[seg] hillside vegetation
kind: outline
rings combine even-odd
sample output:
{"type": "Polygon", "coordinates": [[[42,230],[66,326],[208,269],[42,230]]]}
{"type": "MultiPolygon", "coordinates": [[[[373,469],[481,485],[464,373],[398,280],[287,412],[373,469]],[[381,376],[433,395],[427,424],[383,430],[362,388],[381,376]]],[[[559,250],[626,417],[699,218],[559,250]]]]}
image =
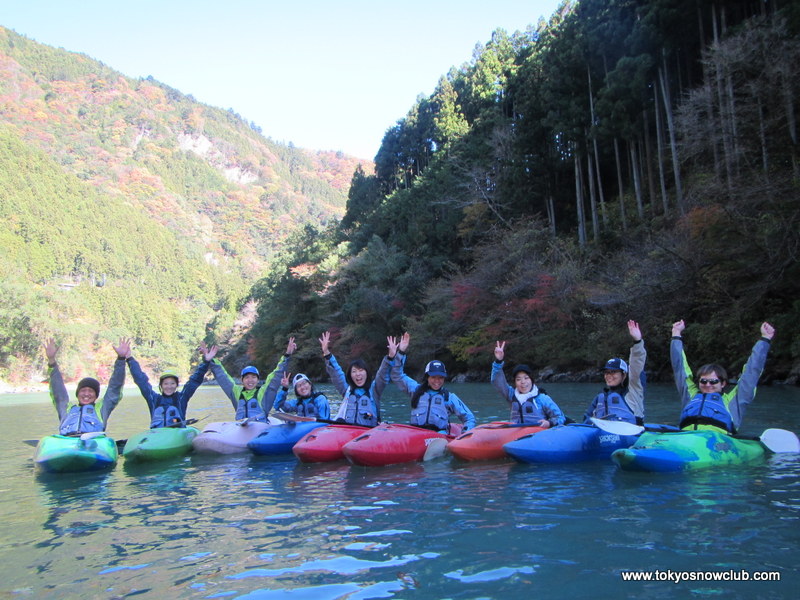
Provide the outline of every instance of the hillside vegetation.
{"type": "Polygon", "coordinates": [[[113,354],[108,343],[121,335],[133,336],[137,354],[157,370],[168,366],[187,369],[200,340],[227,342],[243,325],[236,326],[250,288],[295,229],[311,224],[318,226],[336,222],[344,213],[347,190],[358,161],[341,153],[308,151],[270,141],[233,111],[206,106],[156,80],[128,78],[90,57],[42,45],[0,26],[0,360],[0,378],[20,385],[42,376],[41,341],[53,335],[62,346],[62,362],[71,378],[106,368],[113,354]]]}
{"type": "Polygon", "coordinates": [[[550,20],[511,35],[500,29],[463,65],[443,74],[433,94],[420,97],[403,118],[387,131],[376,159],[376,173],[355,172],[345,213],[338,225],[300,231],[253,293],[261,308],[252,332],[251,350],[258,361],[274,356],[286,334],[298,335],[302,370],[321,373],[317,336],[326,329],[333,330],[333,348],[341,356],[363,355],[375,364],[385,350],[385,335],[412,332],[409,371],[414,375],[433,357],[445,360],[453,372],[487,377],[495,340],[508,340],[508,361],[529,363],[548,372],[594,373],[608,357],[628,354],[627,319],[638,320],[646,337],[651,377],[668,379],[667,350],[672,322],[685,319],[687,351],[693,363],[720,362],[737,372],[767,319],[777,330],[767,376],[797,381],[800,371],[800,267],[800,173],[798,127],[800,88],[800,12],[797,2],[585,0],[565,3],[550,20]]]}

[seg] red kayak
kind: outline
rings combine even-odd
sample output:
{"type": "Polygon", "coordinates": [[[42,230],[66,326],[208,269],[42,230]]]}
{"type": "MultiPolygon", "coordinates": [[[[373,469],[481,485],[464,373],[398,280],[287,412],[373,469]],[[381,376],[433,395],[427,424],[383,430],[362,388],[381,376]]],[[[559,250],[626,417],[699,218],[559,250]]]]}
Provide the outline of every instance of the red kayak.
{"type": "Polygon", "coordinates": [[[502,446],[525,435],[537,433],[545,429],[538,426],[505,422],[493,422],[486,424],[480,425],[462,434],[448,444],[447,449],[457,458],[467,461],[487,460],[508,457],[502,446]]]}
{"type": "Polygon", "coordinates": [[[343,446],[355,438],[369,431],[370,427],[345,424],[334,424],[311,431],[295,444],[292,450],[299,460],[304,463],[329,462],[344,459],[343,446]]]}
{"type": "MultiPolygon", "coordinates": [[[[423,460],[425,453],[432,441],[439,439],[447,441],[453,440],[455,436],[442,434],[432,430],[405,424],[382,424],[375,427],[344,445],[342,449],[346,458],[353,464],[367,466],[378,466],[423,460]]],[[[456,428],[460,430],[460,425],[451,424],[451,428],[456,428]]]]}

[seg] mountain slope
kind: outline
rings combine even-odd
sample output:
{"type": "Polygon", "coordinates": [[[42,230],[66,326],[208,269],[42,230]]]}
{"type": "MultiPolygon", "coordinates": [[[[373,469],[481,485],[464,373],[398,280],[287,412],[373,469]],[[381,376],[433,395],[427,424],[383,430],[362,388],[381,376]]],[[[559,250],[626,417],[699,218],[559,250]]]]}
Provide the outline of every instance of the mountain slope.
{"type": "Polygon", "coordinates": [[[22,382],[42,366],[37,344],[52,335],[65,345],[61,358],[76,372],[108,362],[107,340],[119,335],[133,335],[138,354],[159,366],[167,364],[188,367],[192,350],[203,337],[219,339],[231,328],[240,300],[292,232],[306,224],[324,224],[343,215],[349,183],[358,161],[335,152],[312,152],[276,143],[262,136],[231,111],[206,106],[157,81],[131,79],[86,56],[48,47],[0,27],[0,241],[0,298],[5,299],[5,322],[0,325],[0,376],[22,382]]]}

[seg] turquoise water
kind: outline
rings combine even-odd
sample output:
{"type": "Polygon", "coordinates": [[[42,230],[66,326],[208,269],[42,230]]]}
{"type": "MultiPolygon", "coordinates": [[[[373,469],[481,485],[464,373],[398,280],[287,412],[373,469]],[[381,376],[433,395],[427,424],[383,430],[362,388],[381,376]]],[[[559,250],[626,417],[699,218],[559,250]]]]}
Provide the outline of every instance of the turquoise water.
{"type": "MultiPolygon", "coordinates": [[[[122,461],[108,473],[49,476],[36,474],[32,462],[33,448],[23,442],[54,432],[56,415],[43,394],[16,405],[13,397],[0,397],[0,417],[6,426],[0,465],[0,598],[212,598],[283,599],[580,598],[794,598],[800,581],[800,456],[773,455],[754,465],[678,475],[625,474],[606,462],[552,466],[509,462],[463,463],[451,459],[379,468],[351,467],[346,462],[303,466],[292,457],[196,456],[134,469],[122,461]],[[750,573],[772,571],[780,573],[780,582],[624,582],[623,572],[660,570],[750,573]]],[[[763,388],[747,419],[744,433],[756,435],[769,426],[800,431],[799,388],[763,388]]],[[[109,422],[112,435],[124,439],[148,426],[144,402],[132,388],[109,422]]],[[[505,407],[488,385],[470,384],[450,386],[472,407],[480,423],[506,417],[505,407]]],[[[572,418],[578,418],[598,388],[594,384],[547,385],[548,391],[572,418]]],[[[233,412],[217,388],[203,388],[190,404],[190,416],[212,421],[230,419],[233,412]]],[[[674,391],[668,386],[649,386],[648,421],[674,422],[678,411],[674,391]]],[[[407,416],[406,402],[393,388],[386,398],[388,420],[401,421],[407,416]]]]}

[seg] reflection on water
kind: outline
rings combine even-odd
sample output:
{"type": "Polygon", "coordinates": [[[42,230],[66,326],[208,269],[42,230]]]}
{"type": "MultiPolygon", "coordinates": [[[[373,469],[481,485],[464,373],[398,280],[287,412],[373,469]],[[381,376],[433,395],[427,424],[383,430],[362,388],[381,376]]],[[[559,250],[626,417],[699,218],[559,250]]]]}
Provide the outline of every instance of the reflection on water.
{"type": "MultiPolygon", "coordinates": [[[[63,475],[36,475],[31,462],[32,449],[15,439],[0,440],[3,522],[0,532],[0,597],[65,598],[250,598],[267,599],[442,598],[593,597],[670,598],[687,595],[774,598],[786,598],[800,581],[797,564],[800,553],[800,457],[771,455],[760,465],[661,476],[622,472],[609,462],[566,465],[523,465],[508,460],[468,463],[448,459],[378,468],[352,467],[345,463],[301,464],[293,456],[193,455],[160,463],[119,464],[112,472],[63,475]],[[621,572],[658,569],[719,571],[732,569],[780,571],[781,582],[622,583],[621,572]]],[[[749,414],[753,434],[770,425],[799,429],[792,407],[800,395],[787,396],[784,389],[772,399],[759,397],[760,409],[749,414]],[[788,423],[769,422],[777,414],[787,414],[788,423]]],[[[489,386],[466,386],[457,393],[470,401],[481,422],[503,417],[489,386]]],[[[30,431],[20,431],[20,440],[48,434],[56,419],[43,421],[41,406],[14,407],[13,419],[32,424],[30,431]]],[[[113,419],[122,438],[148,426],[141,404],[123,404],[113,419]]],[[[572,386],[563,390],[547,388],[573,415],[583,408],[593,386],[572,386]]],[[[227,401],[204,389],[196,405],[212,412],[214,421],[229,418],[227,401]]],[[[652,420],[668,421],[674,405],[654,402],[652,420]]],[[[392,420],[402,420],[405,410],[400,399],[392,420]]]]}

